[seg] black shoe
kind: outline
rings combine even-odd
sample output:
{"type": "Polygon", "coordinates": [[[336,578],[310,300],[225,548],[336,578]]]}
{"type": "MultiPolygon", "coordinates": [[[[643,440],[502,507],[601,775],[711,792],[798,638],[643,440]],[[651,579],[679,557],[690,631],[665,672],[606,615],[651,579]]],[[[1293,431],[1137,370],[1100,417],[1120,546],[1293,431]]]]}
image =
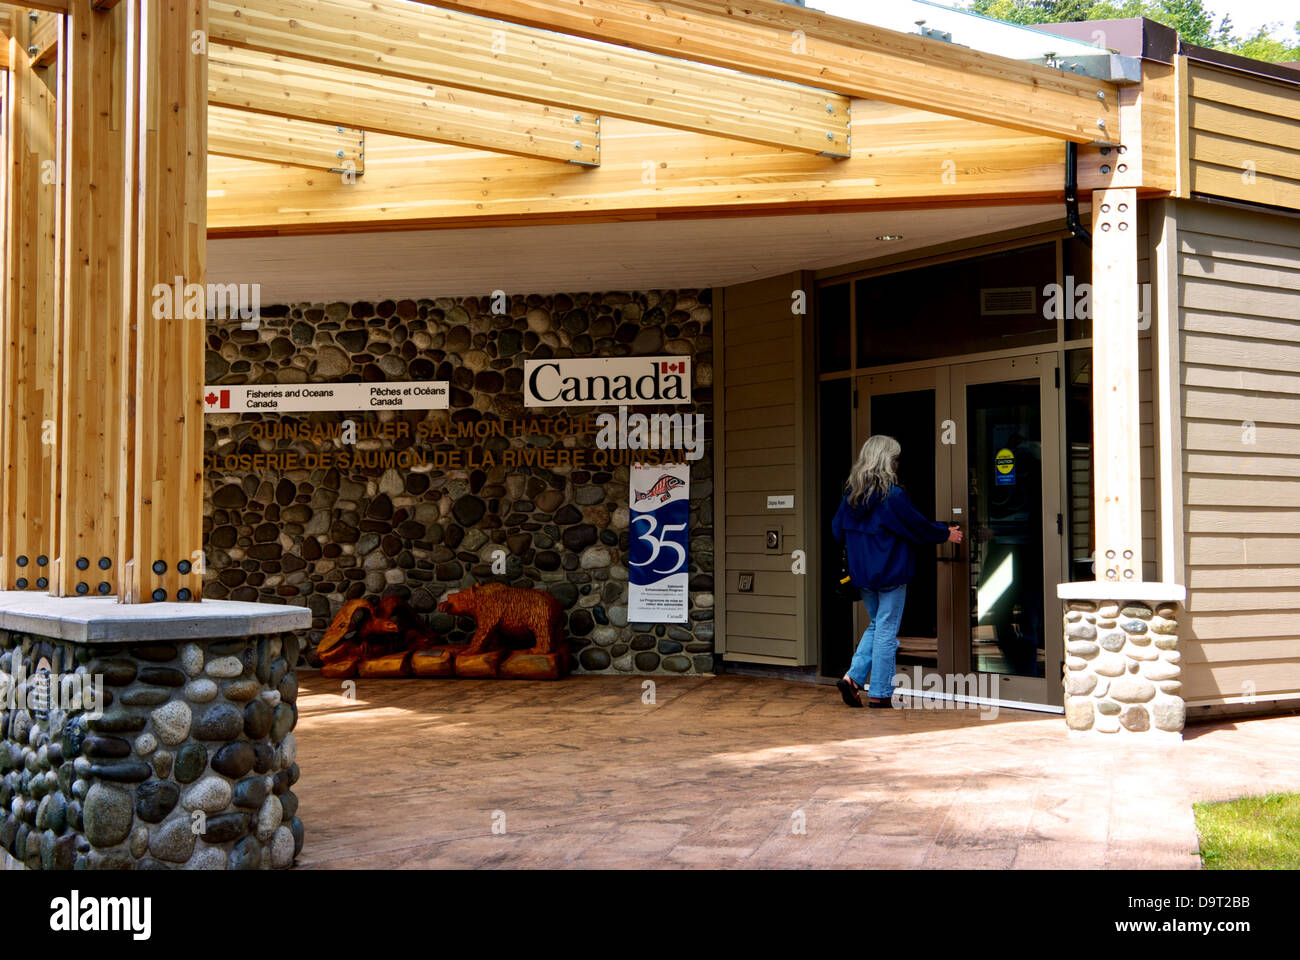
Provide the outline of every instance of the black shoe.
{"type": "Polygon", "coordinates": [[[840,693],[845,704],[850,707],[862,708],[863,704],[858,692],[858,688],[852,680],[847,678],[841,678],[836,685],[840,693]]]}
{"type": "Polygon", "coordinates": [[[888,697],[883,698],[871,697],[869,699],[869,708],[884,709],[892,707],[892,700],[888,697]]]}

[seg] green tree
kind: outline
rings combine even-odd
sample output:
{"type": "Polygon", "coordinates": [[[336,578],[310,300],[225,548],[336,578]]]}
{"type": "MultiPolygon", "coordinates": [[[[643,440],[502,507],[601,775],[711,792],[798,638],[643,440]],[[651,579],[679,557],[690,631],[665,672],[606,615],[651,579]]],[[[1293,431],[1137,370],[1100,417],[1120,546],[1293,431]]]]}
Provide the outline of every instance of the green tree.
{"type": "MultiPolygon", "coordinates": [[[[1300,60],[1300,44],[1292,45],[1276,36],[1282,29],[1282,24],[1271,24],[1246,37],[1236,36],[1229,14],[1218,17],[1206,7],[1205,0],[972,0],[967,9],[989,17],[1024,24],[1083,21],[1143,16],[1176,29],[1183,40],[1197,45],[1213,47],[1256,59],[1278,62],[1300,60]]],[[[1300,33],[1300,22],[1295,27],[1300,33]]]]}

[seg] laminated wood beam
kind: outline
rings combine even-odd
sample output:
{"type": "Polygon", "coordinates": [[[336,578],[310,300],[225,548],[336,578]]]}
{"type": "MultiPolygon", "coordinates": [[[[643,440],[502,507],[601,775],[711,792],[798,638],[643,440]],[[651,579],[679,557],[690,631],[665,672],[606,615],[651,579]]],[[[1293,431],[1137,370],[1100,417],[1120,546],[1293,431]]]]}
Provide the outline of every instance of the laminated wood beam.
{"type": "Polygon", "coordinates": [[[57,385],[55,361],[56,280],[55,273],[58,202],[57,71],[33,66],[11,38],[11,68],[5,75],[4,273],[3,336],[0,340],[0,442],[5,466],[0,493],[0,589],[39,589],[47,587],[54,553],[50,509],[50,489],[54,482],[53,423],[57,385]]]}
{"type": "Polygon", "coordinates": [[[262,52],[212,44],[209,50],[209,104],[299,119],[330,123],[419,140],[468,146],[493,152],[594,165],[599,162],[599,117],[569,110],[423,82],[334,67],[262,52]]]}
{"type": "Polygon", "coordinates": [[[321,123],[309,122],[253,113],[210,105],[208,109],[208,154],[329,171],[347,171],[360,175],[364,173],[364,134],[359,130],[321,123]]]}
{"type": "Polygon", "coordinates": [[[7,5],[24,11],[29,10],[42,11],[54,13],[66,13],[69,7],[68,0],[6,0],[7,5]]]}
{"type": "Polygon", "coordinates": [[[577,112],[619,117],[813,153],[847,155],[848,99],[824,91],[824,84],[801,86],[662,56],[396,0],[210,0],[209,8],[211,41],[334,65],[571,109],[577,112]]]}
{"type": "Polygon", "coordinates": [[[60,443],[59,570],[50,590],[58,595],[85,596],[116,595],[122,586],[123,560],[119,553],[119,524],[122,513],[118,481],[122,468],[122,407],[129,363],[120,346],[128,263],[121,239],[127,222],[125,93],[121,65],[126,52],[129,4],[108,12],[93,11],[90,0],[72,0],[68,33],[64,135],[68,161],[65,176],[66,225],[63,240],[62,337],[63,341],[60,443]]]}
{"type": "MultiPolygon", "coordinates": [[[[805,154],[607,118],[602,127],[602,166],[588,169],[425,144],[379,135],[367,136],[367,176],[350,187],[337,178],[214,157],[210,173],[209,228],[211,235],[249,235],[550,222],[588,222],[672,217],[832,212],[867,208],[1062,201],[1065,150],[1058,140],[880,103],[854,101],[854,136],[863,146],[850,158],[832,164],[805,154]]],[[[1079,167],[1082,189],[1106,185],[1095,164],[1079,167]]]]}
{"type": "Polygon", "coordinates": [[[199,600],[201,591],[202,551],[202,401],[205,316],[193,316],[173,293],[179,277],[182,292],[205,289],[206,225],[207,103],[206,56],[194,50],[192,37],[207,35],[207,0],[141,0],[126,7],[137,14],[129,22],[127,114],[134,124],[135,154],[131,176],[136,207],[134,226],[126,235],[136,261],[128,321],[135,329],[133,388],[129,398],[131,470],[123,471],[123,500],[130,527],[123,530],[121,554],[130,556],[119,596],[128,602],[199,600]]]}
{"type": "Polygon", "coordinates": [[[885,29],[770,0],[746,0],[744,5],[698,0],[422,0],[438,6],[532,27],[538,27],[802,84],[810,84],[850,96],[879,100],[1078,142],[1119,141],[1116,85],[969,49],[963,46],[885,29]]]}
{"type": "Polygon", "coordinates": [[[1099,582],[1124,583],[1143,581],[1138,333],[1139,307],[1137,192],[1131,189],[1107,189],[1092,191],[1093,443],[1093,477],[1096,517],[1096,577],[1099,582]]]}

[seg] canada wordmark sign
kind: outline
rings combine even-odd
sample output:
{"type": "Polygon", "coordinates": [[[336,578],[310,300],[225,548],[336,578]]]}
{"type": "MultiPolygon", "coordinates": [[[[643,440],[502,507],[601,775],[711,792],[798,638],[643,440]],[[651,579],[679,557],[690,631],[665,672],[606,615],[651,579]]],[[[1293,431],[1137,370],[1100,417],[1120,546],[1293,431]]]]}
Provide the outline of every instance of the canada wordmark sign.
{"type": "Polygon", "coordinates": [[[309,411],[348,411],[394,409],[432,410],[449,408],[449,384],[446,380],[425,382],[373,382],[264,385],[208,386],[204,393],[204,408],[207,413],[236,412],[275,413],[309,411]]]}
{"type": "Polygon", "coordinates": [[[525,361],[524,402],[526,407],[560,406],[647,405],[689,403],[691,399],[691,359],[679,356],[658,357],[582,358],[525,361]]]}

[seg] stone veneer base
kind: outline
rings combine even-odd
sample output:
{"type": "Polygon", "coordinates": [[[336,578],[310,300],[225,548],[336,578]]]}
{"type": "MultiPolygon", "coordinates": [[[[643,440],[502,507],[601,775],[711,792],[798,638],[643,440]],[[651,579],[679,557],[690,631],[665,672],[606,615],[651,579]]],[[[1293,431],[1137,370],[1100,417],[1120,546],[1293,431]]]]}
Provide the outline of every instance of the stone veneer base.
{"type": "Polygon", "coordinates": [[[291,787],[299,777],[295,741],[298,641],[294,632],[310,624],[310,613],[303,608],[247,603],[150,604],[101,610],[107,601],[0,592],[0,819],[0,847],[7,853],[3,865],[42,869],[248,869],[289,867],[302,846],[304,831],[291,787]]]}
{"type": "Polygon", "coordinates": [[[1058,585],[1058,595],[1065,603],[1064,625],[1065,643],[1065,718],[1072,738],[1125,739],[1136,737],[1145,743],[1180,742],[1187,711],[1181,695],[1181,652],[1178,648],[1178,603],[1185,599],[1185,589],[1177,585],[1146,583],[1128,584],[1074,583],[1058,585]]]}

